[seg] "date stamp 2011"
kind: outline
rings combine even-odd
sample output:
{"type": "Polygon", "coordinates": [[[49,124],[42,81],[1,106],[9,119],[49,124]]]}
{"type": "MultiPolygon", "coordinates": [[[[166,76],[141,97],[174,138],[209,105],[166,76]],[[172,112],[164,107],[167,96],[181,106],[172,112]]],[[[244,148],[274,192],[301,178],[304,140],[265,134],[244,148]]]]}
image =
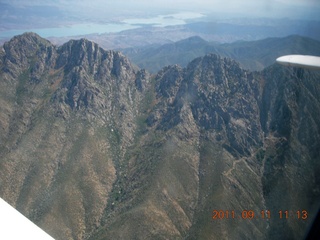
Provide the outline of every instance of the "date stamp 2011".
{"type": "Polygon", "coordinates": [[[246,210],[238,211],[238,212],[234,210],[216,210],[216,209],[212,211],[212,219],[214,220],[229,219],[246,219],[250,220],[255,219],[270,219],[275,217],[281,219],[295,219],[306,220],[308,217],[308,212],[305,210],[298,210],[294,211],[284,210],[280,210],[276,212],[272,212],[272,214],[270,210],[262,210],[257,212],[252,210],[246,210]]]}

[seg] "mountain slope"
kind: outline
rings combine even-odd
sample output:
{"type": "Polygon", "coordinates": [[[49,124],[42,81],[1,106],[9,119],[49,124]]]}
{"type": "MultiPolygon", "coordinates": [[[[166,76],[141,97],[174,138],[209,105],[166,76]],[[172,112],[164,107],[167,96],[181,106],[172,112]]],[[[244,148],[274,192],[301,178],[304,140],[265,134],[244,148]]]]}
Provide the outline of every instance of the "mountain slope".
{"type": "Polygon", "coordinates": [[[70,41],[58,49],[34,34],[27,34],[16,37],[4,45],[4,52],[1,79],[1,120],[1,195],[29,217],[58,239],[63,239],[71,237],[75,239],[84,238],[84,234],[94,230],[100,221],[117,175],[116,171],[119,164],[119,155],[132,140],[136,124],[132,119],[137,115],[139,99],[142,95],[137,83],[143,88],[146,83],[142,73],[136,71],[128,61],[118,52],[105,51],[93,43],[86,40],[70,41]]]}
{"type": "Polygon", "coordinates": [[[153,76],[142,70],[136,69],[120,52],[106,51],[94,43],[86,40],[70,41],[58,48],[34,34],[28,33],[14,38],[3,46],[0,56],[1,71],[0,120],[0,193],[2,197],[57,239],[236,239],[302,239],[313,220],[320,201],[320,179],[316,173],[320,171],[320,124],[319,73],[306,71],[298,74],[294,69],[273,65],[260,72],[252,72],[242,69],[238,63],[230,59],[211,54],[193,60],[185,68],[175,65],[165,67],[153,76]],[[291,212],[288,219],[279,217],[279,210],[291,212]],[[261,214],[265,210],[270,210],[270,218],[261,214]],[[303,209],[307,211],[308,217],[302,220],[303,209]],[[214,209],[221,214],[215,218],[214,209]],[[298,220],[297,211],[301,214],[298,220]]]}
{"type": "Polygon", "coordinates": [[[188,63],[195,58],[210,53],[216,54],[234,59],[240,63],[243,68],[253,70],[261,70],[274,63],[274,60],[281,55],[293,54],[316,55],[320,55],[320,44],[318,41],[308,38],[294,35],[283,38],[271,38],[255,41],[246,41],[224,44],[220,44],[208,42],[198,37],[193,37],[170,44],[166,44],[160,47],[156,46],[147,47],[134,51],[131,49],[124,49],[123,52],[128,56],[140,67],[145,68],[152,72],[156,72],[166,65],[179,64],[186,67],[188,63]]]}

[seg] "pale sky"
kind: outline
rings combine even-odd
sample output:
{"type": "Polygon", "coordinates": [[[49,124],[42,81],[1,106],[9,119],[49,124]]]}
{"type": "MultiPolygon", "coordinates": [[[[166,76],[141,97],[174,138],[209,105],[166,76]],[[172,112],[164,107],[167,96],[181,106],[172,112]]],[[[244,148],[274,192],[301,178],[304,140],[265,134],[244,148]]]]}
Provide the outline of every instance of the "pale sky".
{"type": "Polygon", "coordinates": [[[320,0],[195,0],[116,0],[30,0],[0,0],[0,3],[7,3],[16,6],[41,6],[45,5],[58,7],[60,10],[89,17],[100,17],[108,18],[108,15],[113,16],[120,14],[141,13],[154,13],[157,11],[195,11],[205,13],[225,13],[251,17],[288,17],[297,19],[306,18],[317,18],[320,20],[320,0]]]}

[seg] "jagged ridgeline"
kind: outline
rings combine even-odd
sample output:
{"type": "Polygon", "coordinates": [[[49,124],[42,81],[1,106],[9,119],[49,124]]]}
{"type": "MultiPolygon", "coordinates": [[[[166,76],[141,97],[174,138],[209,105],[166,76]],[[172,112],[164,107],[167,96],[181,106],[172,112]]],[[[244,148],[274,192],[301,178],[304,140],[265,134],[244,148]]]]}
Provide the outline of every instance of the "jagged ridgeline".
{"type": "Polygon", "coordinates": [[[294,69],[273,65],[260,72],[251,72],[244,70],[233,60],[210,54],[196,59],[183,68],[176,65],[165,67],[154,75],[137,68],[121,53],[102,49],[96,44],[84,39],[68,42],[58,47],[32,33],[27,33],[12,39],[3,45],[0,52],[0,196],[57,239],[300,239],[304,237],[319,207],[320,191],[320,73],[313,71],[298,72],[294,69]],[[215,220],[213,210],[224,211],[224,217],[220,214],[215,220]],[[303,210],[308,212],[307,218],[303,219],[303,210]],[[270,211],[262,218],[262,210],[270,211]]]}

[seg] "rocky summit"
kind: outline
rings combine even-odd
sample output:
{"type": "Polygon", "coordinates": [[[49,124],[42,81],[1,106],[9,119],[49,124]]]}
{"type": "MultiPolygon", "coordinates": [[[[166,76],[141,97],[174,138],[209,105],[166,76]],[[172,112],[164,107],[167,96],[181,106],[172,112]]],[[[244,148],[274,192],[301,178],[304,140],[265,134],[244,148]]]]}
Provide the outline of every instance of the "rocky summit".
{"type": "Polygon", "coordinates": [[[177,65],[167,66],[154,75],[137,67],[119,52],[104,50],[96,44],[85,39],[70,41],[58,47],[31,32],[15,37],[1,47],[0,52],[0,196],[56,239],[301,239],[305,237],[320,206],[320,74],[316,71],[299,70],[273,65],[259,72],[252,72],[242,69],[238,63],[230,59],[211,54],[193,60],[184,68],[177,65]]]}

